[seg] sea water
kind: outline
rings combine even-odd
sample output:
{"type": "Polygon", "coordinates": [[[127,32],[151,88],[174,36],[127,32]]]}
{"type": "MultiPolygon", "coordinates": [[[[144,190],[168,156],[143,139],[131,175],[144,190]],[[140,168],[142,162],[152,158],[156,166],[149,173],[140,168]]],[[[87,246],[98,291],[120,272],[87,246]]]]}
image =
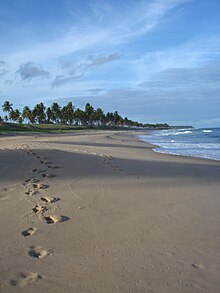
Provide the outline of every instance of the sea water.
{"type": "Polygon", "coordinates": [[[157,146],[153,151],[164,153],[179,155],[199,157],[203,158],[216,160],[220,160],[220,128],[204,128],[200,129],[192,128],[188,128],[186,129],[178,129],[160,130],[150,131],[148,135],[139,135],[140,139],[146,142],[148,142],[157,146]]]}

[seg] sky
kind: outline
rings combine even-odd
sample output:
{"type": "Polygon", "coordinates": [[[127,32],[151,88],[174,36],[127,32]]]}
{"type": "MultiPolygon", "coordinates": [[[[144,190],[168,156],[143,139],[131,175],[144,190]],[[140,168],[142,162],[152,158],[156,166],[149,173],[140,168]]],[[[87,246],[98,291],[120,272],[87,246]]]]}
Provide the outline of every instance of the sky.
{"type": "Polygon", "coordinates": [[[42,102],[49,107],[54,101],[63,105],[70,101],[77,107],[83,108],[88,101],[95,107],[102,107],[105,112],[118,110],[122,116],[139,122],[156,123],[165,122],[172,125],[192,125],[196,127],[211,127],[220,126],[220,0],[214,0],[75,0],[0,0],[0,105],[6,100],[12,101],[14,107],[22,108],[26,105],[33,106],[37,103],[42,102]]]}

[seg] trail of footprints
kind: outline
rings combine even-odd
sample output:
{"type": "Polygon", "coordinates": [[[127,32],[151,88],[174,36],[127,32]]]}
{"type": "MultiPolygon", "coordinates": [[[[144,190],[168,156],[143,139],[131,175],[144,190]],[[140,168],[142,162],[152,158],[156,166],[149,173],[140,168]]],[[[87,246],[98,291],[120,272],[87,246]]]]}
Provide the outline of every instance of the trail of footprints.
{"type": "Polygon", "coordinates": [[[123,171],[119,166],[114,164],[112,161],[112,157],[111,156],[101,155],[104,157],[103,164],[106,165],[110,166],[114,172],[115,171],[121,172],[123,171]]]}
{"type": "MultiPolygon", "coordinates": [[[[31,174],[30,178],[25,179],[23,184],[25,189],[25,195],[27,200],[30,200],[36,203],[32,209],[32,213],[40,219],[42,219],[45,223],[50,225],[67,221],[71,218],[65,216],[61,216],[53,213],[52,211],[56,210],[55,206],[58,201],[60,201],[60,197],[52,197],[48,195],[46,191],[47,191],[51,185],[45,184],[43,180],[48,180],[57,176],[52,172],[59,168],[59,166],[53,164],[47,160],[30,149],[26,145],[19,149],[21,149],[27,153],[25,154],[32,156],[38,160],[40,166],[44,168],[35,168],[31,170],[31,174]]],[[[24,287],[29,285],[43,278],[42,276],[36,273],[32,272],[27,272],[26,274],[22,273],[18,276],[17,280],[11,280],[11,285],[20,287],[24,287]]],[[[30,246],[29,248],[28,255],[32,258],[39,260],[52,254],[52,250],[39,246],[30,246]]],[[[112,162],[112,157],[103,154],[91,153],[98,156],[103,157],[103,164],[107,165],[113,169],[113,171],[117,171],[122,172],[121,168],[112,162]]],[[[29,228],[21,232],[21,235],[27,239],[32,238],[32,236],[38,237],[37,236],[38,229],[35,227],[29,227],[29,228]]],[[[88,151],[84,151],[85,153],[89,153],[88,151]]],[[[79,207],[80,210],[83,207],[79,207]]],[[[75,151],[79,151],[78,149],[75,151]]]]}
{"type": "MultiPolygon", "coordinates": [[[[56,176],[56,174],[50,172],[59,168],[59,166],[53,164],[41,156],[37,155],[34,151],[30,150],[27,146],[20,148],[25,151],[28,155],[32,156],[38,160],[40,167],[41,165],[45,168],[35,168],[31,170],[31,177],[24,180],[23,184],[25,191],[24,191],[26,200],[28,200],[36,204],[33,207],[31,212],[34,217],[37,217],[42,220],[47,224],[51,225],[52,224],[64,222],[69,220],[70,217],[58,215],[53,213],[58,209],[56,205],[61,199],[58,197],[52,197],[48,195],[47,191],[51,185],[46,184],[43,180],[48,180],[56,176]]],[[[36,273],[32,272],[27,272],[26,274],[22,273],[18,276],[17,280],[11,280],[11,286],[25,287],[43,278],[42,276],[36,273]]],[[[38,246],[29,246],[28,255],[32,258],[39,260],[52,254],[52,250],[44,247],[38,246]]],[[[30,227],[25,230],[21,232],[21,235],[27,239],[32,238],[32,236],[37,237],[37,233],[38,231],[37,227],[30,227]]]]}

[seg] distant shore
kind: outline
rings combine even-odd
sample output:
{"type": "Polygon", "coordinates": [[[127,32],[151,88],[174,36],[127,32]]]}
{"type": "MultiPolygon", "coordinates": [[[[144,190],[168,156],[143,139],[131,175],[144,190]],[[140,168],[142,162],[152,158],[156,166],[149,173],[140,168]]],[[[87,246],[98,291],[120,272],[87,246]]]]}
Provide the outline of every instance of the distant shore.
{"type": "Polygon", "coordinates": [[[220,265],[219,245],[220,241],[219,227],[220,223],[220,162],[157,153],[152,150],[152,145],[141,141],[136,137],[143,131],[108,131],[104,130],[79,133],[47,134],[9,135],[0,137],[0,210],[1,216],[0,229],[1,233],[0,252],[1,256],[0,265],[0,292],[20,292],[21,288],[27,292],[154,292],[158,293],[195,292],[207,292],[218,293],[220,289],[219,273],[220,265]]]}

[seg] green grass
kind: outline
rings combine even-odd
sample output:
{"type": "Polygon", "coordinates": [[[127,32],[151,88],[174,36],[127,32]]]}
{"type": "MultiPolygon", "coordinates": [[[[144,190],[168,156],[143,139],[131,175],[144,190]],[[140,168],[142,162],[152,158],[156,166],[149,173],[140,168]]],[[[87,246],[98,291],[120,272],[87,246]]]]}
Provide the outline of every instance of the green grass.
{"type": "Polygon", "coordinates": [[[7,123],[0,123],[0,132],[57,132],[76,131],[88,129],[92,129],[88,127],[86,126],[79,126],[65,125],[45,124],[35,125],[37,124],[25,124],[7,123]]]}
{"type": "MultiPolygon", "coordinates": [[[[121,130],[134,130],[136,128],[110,126],[76,126],[72,125],[52,124],[24,124],[10,123],[0,122],[0,133],[19,132],[32,132],[57,133],[61,133],[77,131],[100,130],[115,130],[113,131],[121,130]]],[[[154,127],[149,127],[145,129],[164,129],[166,128],[154,127]]],[[[143,129],[137,128],[136,129],[142,130],[143,129]]],[[[169,127],[167,128],[171,128],[173,127],[169,127]]]]}
{"type": "Polygon", "coordinates": [[[7,123],[0,123],[0,133],[17,132],[35,132],[56,133],[60,133],[77,131],[94,130],[128,130],[128,128],[126,127],[103,126],[98,127],[94,126],[75,126],[71,125],[53,124],[27,124],[7,123]]]}

